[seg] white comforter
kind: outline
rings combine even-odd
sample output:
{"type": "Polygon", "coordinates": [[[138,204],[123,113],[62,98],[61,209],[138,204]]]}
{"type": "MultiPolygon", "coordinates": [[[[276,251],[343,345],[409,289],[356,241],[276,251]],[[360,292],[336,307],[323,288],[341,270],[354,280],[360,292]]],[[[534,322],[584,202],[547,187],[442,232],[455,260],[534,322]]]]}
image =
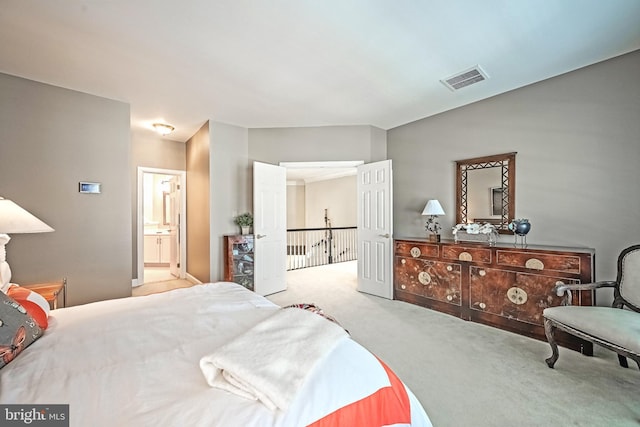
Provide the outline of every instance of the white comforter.
{"type": "MultiPolygon", "coordinates": [[[[52,311],[45,334],[0,371],[0,403],[41,404],[69,404],[71,426],[280,426],[287,427],[308,425],[344,406],[368,396],[389,385],[389,379],[375,357],[351,339],[344,339],[314,368],[286,412],[270,410],[258,401],[249,400],[208,385],[199,366],[200,359],[273,314],[279,308],[264,298],[232,283],[220,282],[148,296],[106,301],[52,311]]],[[[412,426],[430,426],[429,418],[411,392],[407,390],[411,404],[412,426]]]]}

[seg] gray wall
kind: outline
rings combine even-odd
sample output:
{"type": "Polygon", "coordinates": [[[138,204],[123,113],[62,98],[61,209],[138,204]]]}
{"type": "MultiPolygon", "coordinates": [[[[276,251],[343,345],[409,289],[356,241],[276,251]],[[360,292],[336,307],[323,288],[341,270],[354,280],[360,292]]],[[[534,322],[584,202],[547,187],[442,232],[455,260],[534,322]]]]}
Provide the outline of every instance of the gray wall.
{"type": "Polygon", "coordinates": [[[15,234],[7,247],[7,257],[13,272],[13,282],[23,284],[68,278],[68,306],[99,300],[130,296],[132,272],[131,217],[130,141],[130,112],[127,104],[6,75],[0,73],[0,195],[17,203],[53,227],[56,232],[43,234],[15,234]],[[102,195],[87,195],[78,193],[78,181],[93,181],[102,183],[102,195]]]}
{"type": "Polygon", "coordinates": [[[385,131],[371,126],[328,126],[324,127],[249,129],[249,159],[274,164],[281,162],[330,161],[347,160],[362,160],[366,163],[385,159],[386,154],[385,143],[386,145],[385,131]]]}
{"type": "Polygon", "coordinates": [[[310,228],[316,228],[325,227],[324,214],[324,210],[328,209],[328,218],[330,219],[332,227],[348,227],[355,226],[357,221],[357,181],[356,176],[348,176],[339,178],[309,183],[305,185],[305,211],[306,215],[305,227],[310,228]]]}
{"type": "Polygon", "coordinates": [[[380,161],[383,160],[387,160],[387,131],[373,126],[369,126],[370,133],[371,149],[370,162],[380,161]]]}
{"type": "Polygon", "coordinates": [[[251,169],[248,159],[248,129],[211,121],[210,126],[210,145],[211,179],[210,196],[211,202],[210,277],[210,281],[223,280],[224,268],[223,238],[224,234],[238,234],[240,230],[233,222],[235,215],[251,210],[252,193],[246,189],[251,188],[249,181],[251,176],[251,169]]]}
{"type": "MultiPolygon", "coordinates": [[[[640,85],[636,82],[640,72],[640,51],[622,56],[483,101],[389,130],[388,135],[388,156],[393,160],[394,180],[394,231],[396,236],[424,236],[424,222],[420,212],[429,198],[438,198],[447,214],[440,220],[444,228],[449,231],[454,221],[455,173],[454,160],[516,151],[516,217],[530,218],[532,229],[528,236],[528,243],[591,247],[596,249],[597,280],[615,279],[617,256],[623,248],[640,242],[640,229],[637,224],[640,207],[640,85]]],[[[512,241],[512,236],[501,236],[503,241],[512,241]]]]}
{"type": "Polygon", "coordinates": [[[305,218],[306,214],[305,203],[305,191],[306,189],[304,183],[291,183],[287,182],[287,191],[286,195],[287,201],[287,228],[293,229],[298,228],[305,228],[305,218]]]}
{"type": "Polygon", "coordinates": [[[131,215],[132,227],[132,263],[133,279],[137,278],[137,173],[138,167],[144,167],[186,171],[186,144],[181,142],[169,140],[152,131],[148,131],[135,131],[131,133],[131,182],[132,188],[131,201],[132,211],[131,215]]]}

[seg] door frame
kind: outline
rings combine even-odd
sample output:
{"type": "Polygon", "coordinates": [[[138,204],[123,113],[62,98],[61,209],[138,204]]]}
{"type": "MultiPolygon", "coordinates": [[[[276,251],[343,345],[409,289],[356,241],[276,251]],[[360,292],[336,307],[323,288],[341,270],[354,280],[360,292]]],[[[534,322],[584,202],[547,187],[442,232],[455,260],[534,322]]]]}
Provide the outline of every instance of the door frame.
{"type": "Polygon", "coordinates": [[[180,218],[179,235],[180,257],[179,278],[183,279],[186,278],[186,188],[186,171],[146,167],[137,167],[137,211],[136,215],[137,223],[137,279],[132,280],[132,286],[141,286],[144,282],[144,217],[143,213],[144,201],[144,195],[143,174],[147,173],[178,176],[180,180],[180,218]]]}
{"type": "MultiPolygon", "coordinates": [[[[357,160],[355,161],[309,161],[287,162],[279,162],[279,165],[288,168],[324,168],[330,169],[333,168],[352,168],[356,170],[358,166],[375,163],[379,161],[371,161],[367,162],[363,160],[357,160]]],[[[390,282],[388,285],[388,291],[391,295],[390,299],[393,299],[393,273],[391,270],[390,282]]],[[[391,231],[393,229],[393,204],[392,202],[390,207],[391,221],[391,231]]],[[[357,273],[358,284],[361,280],[361,275],[360,268],[358,268],[357,273]]],[[[341,176],[340,174],[336,174],[328,178],[330,179],[337,178],[341,176]]],[[[391,232],[389,237],[392,241],[392,247],[393,245],[393,230],[391,232]]],[[[391,176],[388,178],[393,179],[393,169],[391,168],[390,172],[391,176]]],[[[392,260],[390,260],[389,268],[393,268],[392,260]]],[[[384,159],[385,161],[391,159],[384,159]]],[[[360,258],[360,253],[358,257],[360,258]]]]}

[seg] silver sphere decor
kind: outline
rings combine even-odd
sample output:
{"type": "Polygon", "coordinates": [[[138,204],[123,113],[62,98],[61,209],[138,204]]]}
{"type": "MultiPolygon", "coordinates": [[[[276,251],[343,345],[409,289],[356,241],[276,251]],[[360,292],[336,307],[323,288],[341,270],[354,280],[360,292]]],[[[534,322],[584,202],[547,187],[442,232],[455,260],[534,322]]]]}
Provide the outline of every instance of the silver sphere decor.
{"type": "Polygon", "coordinates": [[[520,239],[520,246],[524,248],[527,246],[526,236],[531,228],[531,224],[528,219],[513,219],[508,227],[514,234],[514,245],[518,247],[518,239],[520,239]]]}

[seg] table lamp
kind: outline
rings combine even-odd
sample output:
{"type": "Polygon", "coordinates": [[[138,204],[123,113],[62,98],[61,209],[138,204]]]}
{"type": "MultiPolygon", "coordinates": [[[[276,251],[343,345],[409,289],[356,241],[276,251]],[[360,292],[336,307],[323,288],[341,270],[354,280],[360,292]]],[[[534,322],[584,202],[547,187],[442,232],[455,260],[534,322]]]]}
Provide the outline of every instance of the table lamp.
{"type": "Polygon", "coordinates": [[[425,216],[429,216],[426,222],[425,229],[430,232],[429,239],[430,241],[439,242],[440,240],[440,233],[441,227],[437,220],[437,215],[444,215],[445,213],[443,209],[438,200],[434,199],[428,201],[423,210],[422,215],[425,216]]]}
{"type": "Polygon", "coordinates": [[[14,234],[19,233],[32,233],[51,232],[55,230],[36,217],[10,200],[0,197],[0,284],[2,292],[6,291],[11,278],[11,271],[9,265],[6,261],[6,251],[5,246],[10,240],[8,233],[14,234]]]}

